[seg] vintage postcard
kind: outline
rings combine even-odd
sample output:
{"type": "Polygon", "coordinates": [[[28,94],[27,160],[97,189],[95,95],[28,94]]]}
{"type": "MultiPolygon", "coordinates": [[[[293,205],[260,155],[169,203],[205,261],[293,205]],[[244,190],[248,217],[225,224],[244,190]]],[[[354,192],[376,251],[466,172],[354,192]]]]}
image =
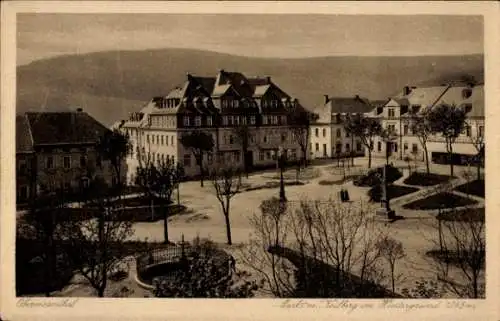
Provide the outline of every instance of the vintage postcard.
{"type": "Polygon", "coordinates": [[[499,4],[492,2],[259,2],[245,1],[191,2],[103,1],[57,2],[2,2],[1,215],[1,318],[6,320],[75,318],[122,319],[295,319],[370,318],[499,320],[497,203],[499,165],[497,132],[499,97],[499,4]]]}

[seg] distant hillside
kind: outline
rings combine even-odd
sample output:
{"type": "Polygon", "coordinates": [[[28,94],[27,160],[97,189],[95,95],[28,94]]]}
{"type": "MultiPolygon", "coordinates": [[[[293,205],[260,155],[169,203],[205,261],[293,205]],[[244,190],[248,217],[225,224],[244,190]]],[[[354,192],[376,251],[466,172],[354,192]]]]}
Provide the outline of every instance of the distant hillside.
{"type": "Polygon", "coordinates": [[[357,94],[372,99],[384,99],[400,90],[406,85],[418,85],[422,83],[438,83],[468,75],[482,79],[483,71],[483,55],[422,57],[329,57],[294,59],[253,58],[203,51],[184,49],[165,49],[141,51],[114,51],[65,56],[36,61],[30,64],[18,67],[17,90],[17,112],[42,109],[57,110],[79,106],[104,123],[109,124],[127,116],[129,112],[140,109],[142,105],[152,97],[166,94],[172,87],[183,84],[187,72],[198,75],[215,75],[219,69],[242,71],[245,75],[272,76],[273,81],[290,94],[300,99],[306,107],[313,108],[322,102],[324,93],[334,96],[353,96],[357,94]]]}

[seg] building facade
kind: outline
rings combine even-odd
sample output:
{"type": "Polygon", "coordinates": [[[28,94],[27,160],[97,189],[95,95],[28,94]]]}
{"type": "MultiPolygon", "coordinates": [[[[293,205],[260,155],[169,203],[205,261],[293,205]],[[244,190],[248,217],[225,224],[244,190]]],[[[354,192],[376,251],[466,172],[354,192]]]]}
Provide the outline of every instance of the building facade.
{"type": "MultiPolygon", "coordinates": [[[[391,157],[402,159],[406,156],[418,160],[425,160],[424,151],[418,137],[411,132],[411,117],[412,113],[418,114],[442,104],[454,105],[465,109],[467,118],[464,130],[456,140],[454,146],[454,163],[465,164],[470,158],[479,152],[473,142],[477,142],[477,137],[484,137],[484,84],[451,84],[431,87],[405,87],[401,93],[389,99],[383,107],[374,109],[366,116],[380,119],[383,128],[390,130],[396,134],[392,144],[386,145],[381,137],[376,137],[373,153],[373,157],[386,157],[386,146],[389,146],[391,157]]],[[[439,163],[447,163],[446,148],[442,135],[437,134],[431,136],[427,143],[429,160],[439,163]]]]}
{"type": "Polygon", "coordinates": [[[16,116],[16,173],[17,203],[24,203],[41,191],[51,192],[61,188],[69,192],[74,191],[87,184],[97,176],[101,176],[109,185],[115,180],[114,172],[109,163],[101,158],[96,151],[96,145],[102,135],[110,131],[106,127],[84,112],[80,110],[73,112],[30,112],[16,116]]]}
{"type": "Polygon", "coordinates": [[[324,103],[315,110],[319,117],[317,121],[311,126],[310,141],[311,158],[332,158],[341,155],[349,154],[353,152],[357,155],[364,155],[364,147],[359,137],[354,137],[347,132],[344,127],[344,121],[346,117],[362,114],[369,112],[373,109],[373,105],[366,99],[358,96],[350,97],[330,97],[325,94],[324,103]]]}
{"type": "Polygon", "coordinates": [[[215,77],[199,77],[188,74],[185,83],[180,87],[174,88],[165,96],[152,98],[139,112],[133,113],[120,127],[131,139],[134,151],[127,160],[128,170],[127,179],[132,183],[137,168],[143,160],[149,159],[153,162],[159,160],[169,160],[181,163],[187,176],[199,175],[199,167],[196,163],[191,151],[183,146],[180,140],[183,135],[196,130],[201,130],[213,136],[215,146],[213,152],[204,156],[203,165],[207,168],[229,165],[241,168],[244,156],[251,167],[271,165],[276,162],[275,158],[278,150],[283,149],[292,160],[300,156],[300,149],[293,139],[288,122],[288,116],[294,109],[303,108],[298,101],[283,91],[268,77],[247,77],[240,73],[220,70],[215,77]],[[236,127],[245,126],[249,129],[249,147],[246,155],[242,155],[242,149],[236,136],[236,127]]]}

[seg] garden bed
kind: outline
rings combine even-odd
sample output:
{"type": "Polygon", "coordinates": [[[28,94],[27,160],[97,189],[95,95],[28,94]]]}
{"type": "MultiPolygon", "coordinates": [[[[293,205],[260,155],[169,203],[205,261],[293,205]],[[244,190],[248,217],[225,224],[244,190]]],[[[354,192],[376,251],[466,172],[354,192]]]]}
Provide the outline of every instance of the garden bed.
{"type": "MultiPolygon", "coordinates": [[[[389,199],[393,199],[409,194],[413,193],[419,190],[418,188],[398,185],[392,185],[392,184],[387,186],[387,193],[389,197],[389,199]]],[[[377,185],[373,187],[368,191],[369,198],[370,196],[370,201],[375,202],[380,202],[381,200],[381,196],[382,192],[381,187],[380,185],[377,185]]]]}
{"type": "Polygon", "coordinates": [[[409,177],[404,180],[404,184],[415,186],[432,186],[440,184],[447,182],[453,178],[453,177],[447,175],[443,175],[432,173],[417,172],[413,172],[409,177]]]}
{"type": "MultiPolygon", "coordinates": [[[[254,187],[249,187],[243,190],[244,191],[252,191],[266,189],[272,189],[279,188],[280,186],[280,182],[268,182],[263,185],[253,186],[254,187]]],[[[284,185],[287,186],[300,186],[305,185],[305,183],[298,181],[294,181],[290,182],[285,182],[284,185]]]]}
{"type": "Polygon", "coordinates": [[[485,181],[483,180],[475,180],[461,185],[455,188],[455,190],[456,190],[463,193],[472,195],[484,198],[485,196],[485,181]]]}
{"type": "Polygon", "coordinates": [[[469,198],[466,198],[452,193],[446,192],[435,194],[403,205],[403,208],[407,209],[418,210],[433,210],[443,208],[452,208],[465,206],[477,204],[478,202],[469,198]]]}

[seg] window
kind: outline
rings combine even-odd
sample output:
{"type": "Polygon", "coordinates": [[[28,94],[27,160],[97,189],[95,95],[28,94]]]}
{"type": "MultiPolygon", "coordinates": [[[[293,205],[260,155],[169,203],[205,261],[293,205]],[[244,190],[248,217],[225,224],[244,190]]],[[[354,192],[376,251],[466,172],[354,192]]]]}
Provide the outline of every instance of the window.
{"type": "Polygon", "coordinates": [[[201,116],[196,116],[195,119],[195,126],[200,127],[201,125],[201,116]]]}
{"type": "Polygon", "coordinates": [[[272,157],[271,152],[270,151],[266,151],[266,159],[271,159],[272,157]]]}
{"type": "Polygon", "coordinates": [[[171,145],[174,146],[174,136],[171,136],[171,145]]]}
{"type": "Polygon", "coordinates": [[[233,103],[235,108],[238,108],[239,104],[239,101],[238,100],[234,100],[233,103]]]}
{"type": "Polygon", "coordinates": [[[408,150],[408,143],[405,142],[403,146],[404,151],[408,150]]]}
{"type": "Polygon", "coordinates": [[[164,137],[162,134],[161,139],[161,145],[164,145],[164,137]]]}
{"type": "Polygon", "coordinates": [[[346,151],[350,151],[350,144],[348,143],[346,143],[345,147],[346,145],[346,151]]]}
{"type": "Polygon", "coordinates": [[[264,160],[265,156],[264,151],[260,150],[259,153],[259,160],[262,161],[264,160]]]}
{"type": "Polygon", "coordinates": [[[212,165],[213,163],[213,156],[210,152],[208,155],[207,153],[207,161],[208,165],[212,165]]]}
{"type": "Polygon", "coordinates": [[[339,154],[342,152],[342,145],[339,143],[337,143],[336,146],[336,153],[339,154]]]}
{"type": "Polygon", "coordinates": [[[71,186],[70,182],[65,181],[63,185],[64,186],[64,190],[68,191],[69,189],[70,191],[71,186]]]}
{"type": "Polygon", "coordinates": [[[296,153],[297,155],[297,153],[296,149],[292,149],[291,151],[291,155],[292,159],[296,159],[297,157],[296,153]]]}
{"type": "Polygon", "coordinates": [[[87,163],[87,161],[86,156],[82,156],[84,155],[80,156],[80,167],[85,167],[87,163]]]}
{"type": "Polygon", "coordinates": [[[234,158],[235,162],[239,163],[241,161],[240,152],[241,151],[235,151],[234,154],[234,158]]]}
{"type": "Polygon", "coordinates": [[[389,118],[393,118],[395,117],[395,113],[394,109],[390,108],[392,109],[388,109],[388,116],[389,118]]]}
{"type": "Polygon", "coordinates": [[[479,126],[478,129],[479,133],[479,137],[484,137],[484,126],[479,126]]]}
{"type": "Polygon", "coordinates": [[[183,122],[184,126],[190,126],[190,121],[189,116],[184,116],[183,118],[183,122]]]}
{"type": "Polygon", "coordinates": [[[278,125],[278,116],[272,116],[272,124],[276,125],[277,123],[278,125]]]}
{"type": "Polygon", "coordinates": [[[88,188],[89,186],[89,179],[85,177],[83,178],[81,179],[83,180],[81,180],[83,188],[88,188]]]}
{"type": "Polygon", "coordinates": [[[396,131],[395,126],[394,124],[390,124],[386,126],[388,127],[387,128],[389,132],[393,132],[394,134],[396,131]]]}
{"type": "Polygon", "coordinates": [[[263,136],[263,142],[266,143],[267,143],[267,136],[263,136]]]}
{"type": "Polygon", "coordinates": [[[147,134],[146,137],[146,142],[149,143],[150,142],[149,138],[149,134],[147,134]]]}
{"type": "Polygon", "coordinates": [[[341,133],[341,129],[337,129],[336,132],[336,137],[340,138],[342,136],[341,133]]]}
{"type": "Polygon", "coordinates": [[[228,125],[231,125],[229,126],[233,125],[233,116],[228,116],[228,125]]]}
{"type": "Polygon", "coordinates": [[[350,137],[350,134],[347,130],[346,133],[346,137],[350,137]]]}
{"type": "Polygon", "coordinates": [[[408,135],[408,125],[404,125],[403,130],[404,135],[408,135]]]}
{"type": "Polygon", "coordinates": [[[315,143],[315,150],[318,151],[319,151],[319,143],[315,143]]]}
{"type": "Polygon", "coordinates": [[[250,123],[251,125],[255,125],[256,121],[256,117],[253,115],[251,116],[250,117],[250,123]]]}
{"type": "Polygon", "coordinates": [[[212,116],[207,116],[207,120],[206,118],[207,122],[207,126],[212,126],[212,116]]]}
{"type": "Polygon", "coordinates": [[[184,156],[183,163],[185,167],[190,167],[191,165],[191,154],[185,154],[184,156]]]}
{"type": "Polygon", "coordinates": [[[232,135],[229,135],[229,144],[234,144],[234,140],[232,135]]]}
{"type": "Polygon", "coordinates": [[[222,118],[222,122],[223,126],[227,126],[228,122],[228,116],[223,116],[222,118]]]}
{"type": "Polygon", "coordinates": [[[325,127],[322,131],[323,135],[323,137],[326,137],[326,131],[325,127]]]}
{"type": "Polygon", "coordinates": [[[323,156],[326,157],[327,155],[327,145],[325,144],[323,144],[323,156]]]}
{"type": "Polygon", "coordinates": [[[99,167],[103,166],[102,165],[102,160],[100,156],[98,155],[96,158],[96,165],[99,167]]]}
{"type": "Polygon", "coordinates": [[[283,144],[286,140],[286,135],[282,133],[281,136],[281,141],[283,144]]]}
{"type": "Polygon", "coordinates": [[[70,168],[70,156],[64,156],[63,159],[63,167],[66,169],[70,168]]]}
{"type": "Polygon", "coordinates": [[[382,145],[380,141],[377,143],[377,151],[380,152],[382,147],[382,145]]]}
{"type": "Polygon", "coordinates": [[[262,121],[263,125],[267,125],[268,123],[268,121],[267,116],[261,116],[263,117],[262,121]]]}
{"type": "Polygon", "coordinates": [[[25,161],[23,160],[24,161],[20,161],[19,166],[19,171],[21,175],[22,175],[26,174],[27,170],[27,165],[25,161]]]}
{"type": "Polygon", "coordinates": [[[318,137],[319,135],[319,130],[317,127],[315,130],[315,136],[318,137]]]}
{"type": "Polygon", "coordinates": [[[356,145],[357,152],[358,150],[359,152],[362,151],[362,146],[361,142],[357,142],[356,145]]]}
{"type": "Polygon", "coordinates": [[[397,152],[398,150],[398,144],[396,143],[393,144],[394,148],[394,152],[397,152]]]}
{"type": "Polygon", "coordinates": [[[247,117],[245,116],[243,116],[241,120],[242,120],[242,124],[245,125],[247,124],[247,117]]]}
{"type": "Polygon", "coordinates": [[[418,151],[418,145],[414,143],[412,145],[412,151],[413,153],[417,153],[418,151]]]}

